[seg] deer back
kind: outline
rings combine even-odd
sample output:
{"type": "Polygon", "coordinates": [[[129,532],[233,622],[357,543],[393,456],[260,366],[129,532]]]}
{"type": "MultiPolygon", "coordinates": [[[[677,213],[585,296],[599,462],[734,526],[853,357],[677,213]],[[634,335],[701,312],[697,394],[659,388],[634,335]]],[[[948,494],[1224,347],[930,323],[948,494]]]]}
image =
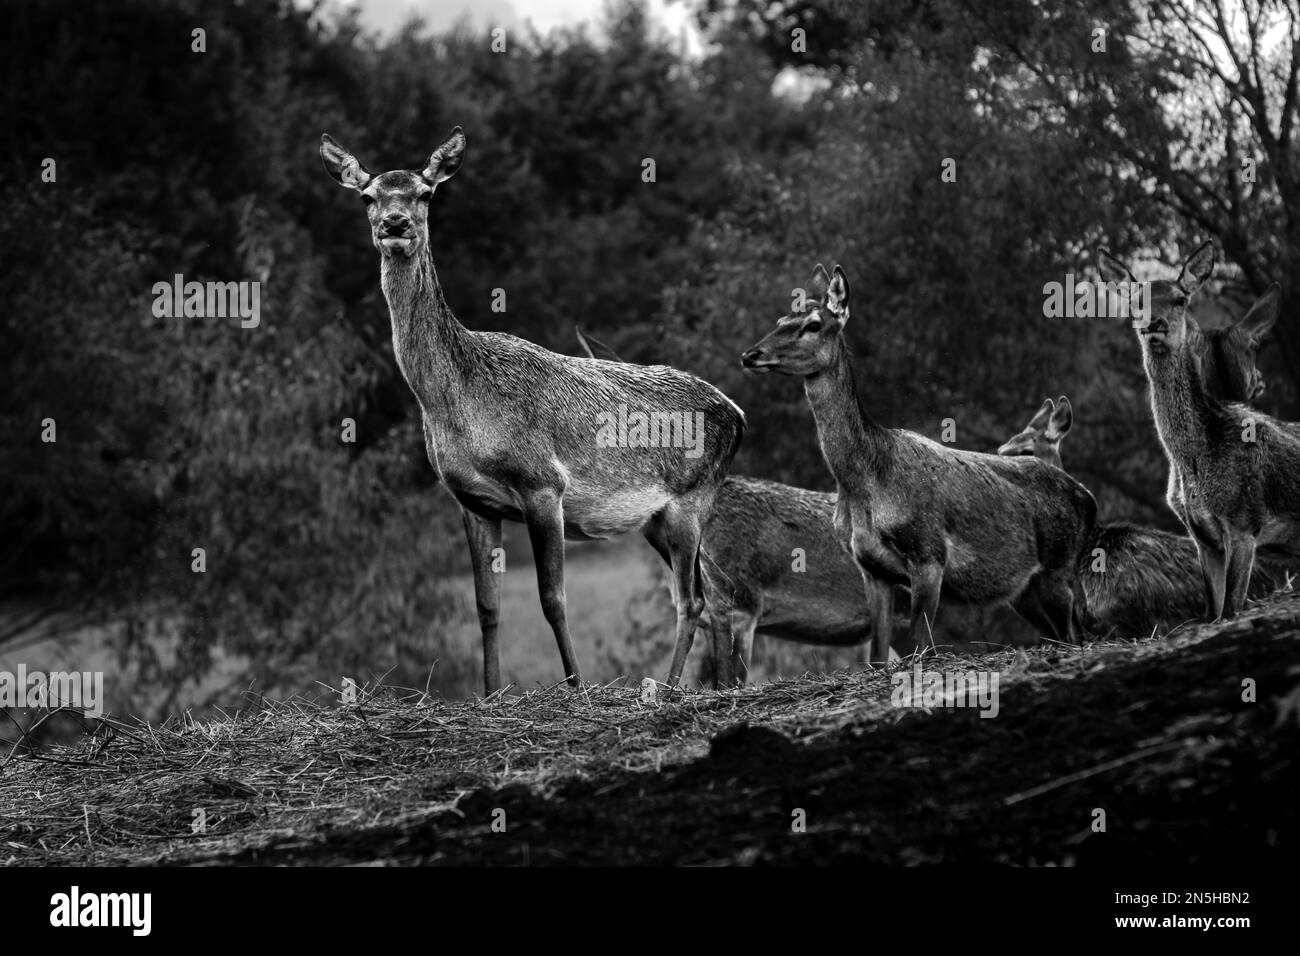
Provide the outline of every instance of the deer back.
{"type": "Polygon", "coordinates": [[[881,534],[930,538],[932,546],[943,542],[962,559],[1018,568],[1028,562],[1057,567],[1072,563],[1095,522],[1096,506],[1093,497],[1083,486],[1062,471],[1030,457],[1004,457],[950,448],[909,432],[897,431],[896,451],[867,492],[872,498],[872,520],[881,534]]]}
{"type": "Polygon", "coordinates": [[[744,432],[744,414],[716,388],[687,373],[664,366],[640,366],[560,355],[508,334],[470,332],[450,385],[429,396],[419,393],[440,470],[454,491],[488,494],[488,485],[508,489],[559,480],[568,490],[570,503],[580,510],[583,503],[615,505],[609,496],[619,495],[622,508],[654,511],[667,499],[708,483],[721,483],[744,432]]]}

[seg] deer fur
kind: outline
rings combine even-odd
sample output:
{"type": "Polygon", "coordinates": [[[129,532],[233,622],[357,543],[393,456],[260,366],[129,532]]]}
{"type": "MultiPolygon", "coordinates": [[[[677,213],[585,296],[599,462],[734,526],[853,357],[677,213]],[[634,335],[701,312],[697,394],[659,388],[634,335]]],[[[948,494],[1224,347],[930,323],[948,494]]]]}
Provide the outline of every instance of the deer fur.
{"type": "MultiPolygon", "coordinates": [[[[707,607],[702,625],[710,636],[716,687],[743,685],[748,679],[755,635],[820,646],[854,646],[871,641],[871,613],[857,565],[840,545],[834,526],[835,495],[755,478],[729,475],[720,488],[702,537],[701,554],[707,607]],[[802,551],[803,569],[794,570],[795,549],[802,551]]],[[[613,349],[576,326],[575,335],[587,357],[622,361],[613,349]]]]}
{"type": "Polygon", "coordinates": [[[883,599],[877,581],[911,588],[909,639],[919,641],[933,625],[941,596],[965,603],[985,606],[1007,602],[1049,639],[1064,640],[1073,635],[1074,566],[1095,520],[1096,504],[1086,489],[1060,471],[1031,458],[1008,458],[950,448],[910,431],[884,428],[870,419],[861,401],[843,331],[852,311],[847,277],[838,265],[831,277],[818,265],[805,309],[779,318],[776,329],[741,357],[746,369],[802,376],[825,460],[837,483],[836,529],[858,565],[876,613],[872,659],[884,663],[879,649],[888,650],[892,601],[883,599]]]}
{"type": "Polygon", "coordinates": [[[1257,354],[1263,338],[1276,322],[1281,287],[1274,282],[1255,302],[1243,317],[1236,322],[1221,328],[1204,330],[1189,316],[1189,330],[1201,369],[1201,378],[1209,396],[1224,402],[1256,403],[1265,391],[1265,380],[1257,365],[1257,354]]]}
{"type": "Polygon", "coordinates": [[[872,606],[868,601],[859,569],[842,546],[834,525],[835,495],[742,476],[729,476],[719,493],[704,535],[702,549],[710,632],[719,687],[746,683],[755,634],[804,644],[848,647],[872,641],[872,606]],[[800,549],[803,570],[794,570],[794,549],[800,549]]]}
{"type": "MultiPolygon", "coordinates": [[[[1126,523],[1097,525],[1078,561],[1077,576],[1084,600],[1078,619],[1089,633],[1141,637],[1197,619],[1203,610],[1203,585],[1196,546],[1189,537],[1126,523]]],[[[1055,467],[1063,468],[1059,445],[1072,428],[1073,412],[1069,399],[1065,395],[1056,400],[1047,399],[1026,427],[997,450],[1001,455],[1031,455],[1055,467]]],[[[1257,570],[1251,585],[1252,597],[1264,597],[1276,587],[1272,577],[1257,570]]]]}
{"type": "MultiPolygon", "coordinates": [[[[1166,499],[1195,542],[1202,572],[1206,617],[1215,620],[1235,616],[1244,606],[1257,552],[1270,557],[1300,556],[1300,439],[1286,424],[1241,404],[1223,402],[1206,392],[1192,324],[1186,311],[1189,299],[1211,275],[1218,255],[1212,242],[1206,242],[1187,259],[1176,279],[1151,282],[1151,312],[1147,320],[1136,324],[1157,432],[1170,466],[1166,499]]],[[[1131,270],[1102,250],[1102,270],[1132,278],[1131,270]]]]}
{"type": "Polygon", "coordinates": [[[465,136],[458,126],[419,171],[394,170],[375,176],[329,136],[323,136],[320,151],[325,168],[338,183],[362,194],[381,266],[381,286],[389,307],[396,363],[419,403],[429,461],[463,509],[483,640],[485,691],[500,687],[498,636],[500,574],[492,569],[504,519],[526,524],[535,557],[542,608],[556,638],[566,677],[576,686],[581,675],[568,631],[563,578],[564,538],[595,539],[631,531],[641,531],[671,568],[677,616],[675,651],[668,681],[675,683],[683,667],[704,602],[697,555],[701,528],[744,432],[744,413],[716,388],[685,372],[662,366],[633,366],[561,355],[509,334],[470,331],[458,322],[443,297],[429,247],[428,212],[433,191],[459,169],[465,154],[465,136]],[[681,447],[610,447],[597,441],[602,417],[621,408],[703,414],[704,432],[698,457],[681,447]]]}

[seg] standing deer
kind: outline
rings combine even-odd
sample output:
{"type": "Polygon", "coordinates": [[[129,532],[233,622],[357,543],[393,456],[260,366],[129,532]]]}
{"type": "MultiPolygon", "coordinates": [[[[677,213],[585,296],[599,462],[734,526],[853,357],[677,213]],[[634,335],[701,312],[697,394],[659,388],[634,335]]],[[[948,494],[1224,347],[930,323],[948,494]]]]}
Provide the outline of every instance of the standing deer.
{"type": "MultiPolygon", "coordinates": [[[[1205,330],[1188,316],[1189,346],[1195,354],[1205,389],[1212,397],[1224,402],[1253,403],[1265,392],[1265,380],[1257,365],[1257,354],[1263,338],[1276,322],[1280,288],[1275,282],[1255,302],[1241,319],[1224,327],[1205,330]]],[[[1068,398],[1063,396],[1056,402],[1048,398],[1024,430],[1010,438],[997,452],[1004,455],[1033,455],[1060,468],[1059,444],[1072,423],[1072,410],[1068,398]]]]}
{"type": "MultiPolygon", "coordinates": [[[[1079,619],[1087,631],[1100,634],[1115,632],[1128,636],[1149,636],[1157,627],[1170,627],[1195,619],[1203,608],[1204,592],[1197,548],[1189,537],[1126,523],[1097,525],[1078,561],[1077,575],[1084,600],[1079,619]]],[[[1062,395],[1058,400],[1047,399],[1026,427],[997,450],[1002,456],[1029,455],[1061,469],[1060,445],[1074,422],[1070,400],[1062,395]]],[[[1252,581],[1251,596],[1263,597],[1276,587],[1269,575],[1257,572],[1252,581]]],[[[1231,350],[1222,356],[1236,367],[1242,359],[1253,363],[1253,359],[1231,350]]],[[[1237,379],[1248,383],[1248,374],[1237,379]]]]}
{"type": "MultiPolygon", "coordinates": [[[[716,686],[742,685],[747,681],[755,635],[814,645],[851,647],[871,641],[871,611],[857,566],[839,542],[834,526],[835,495],[748,477],[729,475],[720,489],[703,532],[701,550],[709,632],[716,686]]],[[[589,357],[622,361],[605,343],[575,327],[578,344],[589,357]]]]}
{"type": "MultiPolygon", "coordinates": [[[[1212,241],[1207,241],[1185,261],[1176,279],[1150,282],[1150,315],[1133,323],[1139,338],[1157,432],[1170,464],[1166,498],[1196,544],[1203,581],[1206,616],[1213,620],[1233,617],[1243,608],[1258,548],[1264,556],[1300,557],[1300,437],[1288,425],[1243,405],[1225,403],[1207,393],[1196,346],[1198,333],[1186,312],[1189,300],[1212,274],[1217,254],[1212,241]]],[[[1137,282],[1128,267],[1102,249],[1103,277],[1137,282]]]]}
{"type": "Polygon", "coordinates": [[[882,428],[868,417],[858,393],[844,332],[851,313],[848,277],[838,265],[830,277],[820,265],[815,269],[808,308],[780,318],[774,331],[741,356],[746,369],[802,376],[824,456],[838,487],[835,526],[858,565],[876,612],[872,660],[884,663],[891,634],[892,601],[882,600],[876,580],[911,587],[909,638],[916,643],[933,624],[942,594],[963,603],[986,605],[1008,602],[1046,637],[1060,641],[1073,636],[1074,565],[1095,521],[1096,504],[1089,492],[1064,473],[1031,458],[1008,458],[949,448],[908,430],[882,428]]]}
{"type": "Polygon", "coordinates": [[[596,539],[638,529],[671,567],[677,636],[668,682],[679,679],[704,605],[698,554],[701,528],[744,432],[744,413],[718,390],[688,373],[662,366],[636,366],[566,357],[507,334],[470,331],[459,323],[444,300],[430,252],[428,214],[434,190],[460,168],[467,146],[459,126],[418,171],[396,170],[372,176],[354,156],[325,134],[319,151],[326,170],[340,184],[361,194],[381,265],[381,286],[390,310],[394,350],[399,369],[419,402],[428,459],[463,509],[483,642],[484,687],[489,694],[500,686],[498,646],[499,578],[493,567],[503,520],[525,523],[534,554],[543,613],[554,632],[566,678],[575,686],[582,682],[567,623],[564,584],[564,538],[596,539]],[[664,428],[623,428],[635,415],[664,428]]]}

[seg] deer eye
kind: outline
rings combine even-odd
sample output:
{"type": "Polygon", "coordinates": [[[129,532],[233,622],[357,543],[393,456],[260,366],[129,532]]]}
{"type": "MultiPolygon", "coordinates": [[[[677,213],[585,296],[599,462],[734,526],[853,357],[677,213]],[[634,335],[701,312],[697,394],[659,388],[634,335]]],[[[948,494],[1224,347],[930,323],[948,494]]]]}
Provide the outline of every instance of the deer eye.
{"type": "Polygon", "coordinates": [[[433,192],[431,189],[430,191],[421,194],[417,197],[417,201],[426,203],[432,200],[433,192]]]}
{"type": "Polygon", "coordinates": [[[822,325],[820,319],[815,318],[806,323],[805,325],[801,330],[800,334],[817,332],[821,331],[822,325]]]}
{"type": "Polygon", "coordinates": [[[363,193],[362,197],[364,205],[368,207],[374,204],[376,200],[372,195],[367,194],[363,193]]]}

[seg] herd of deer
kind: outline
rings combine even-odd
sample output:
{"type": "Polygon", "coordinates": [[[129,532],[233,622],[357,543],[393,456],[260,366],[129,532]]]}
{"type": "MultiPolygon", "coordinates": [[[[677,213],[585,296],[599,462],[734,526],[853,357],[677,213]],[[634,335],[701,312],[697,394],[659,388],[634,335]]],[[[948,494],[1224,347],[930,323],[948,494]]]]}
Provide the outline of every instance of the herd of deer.
{"type": "MultiPolygon", "coordinates": [[[[1273,286],[1238,324],[1204,332],[1187,313],[1188,301],[1214,270],[1216,250],[1207,242],[1185,262],[1176,280],[1150,282],[1147,315],[1137,327],[1158,435],[1169,462],[1167,500],[1189,533],[1186,537],[1134,526],[1097,524],[1094,498],[1062,468],[1059,446],[1073,423],[1069,399],[1047,400],[1026,428],[991,455],[956,449],[910,431],[879,426],[864,411],[844,334],[852,309],[845,271],[816,268],[805,307],[779,319],[774,330],[741,357],[747,369],[802,377],[835,495],[727,474],[746,427],[743,412],[714,386],[680,370],[600,358],[580,333],[587,357],[564,356],[508,334],[469,331],[457,321],[442,296],[429,250],[428,200],[463,162],[466,140],[458,126],[420,170],[373,174],[326,134],[319,154],[336,182],[361,194],[378,251],[397,364],[420,405],[428,459],[462,507],[473,570],[487,693],[500,688],[498,641],[500,577],[492,567],[504,520],[525,523],[533,549],[543,613],[554,631],[566,677],[576,685],[581,678],[566,619],[563,542],[640,531],[669,566],[677,638],[667,681],[677,683],[706,610],[718,683],[745,682],[755,633],[828,646],[870,643],[873,664],[891,660],[895,601],[909,601],[905,650],[931,643],[940,599],[978,606],[1008,604],[1049,640],[1077,640],[1082,631],[1138,633],[1192,619],[1230,617],[1274,583],[1255,561],[1300,558],[1300,425],[1276,420],[1248,407],[1264,388],[1254,360],[1259,341],[1276,319],[1279,289],[1273,286]],[[596,440],[596,422],[615,408],[703,413],[704,438],[693,454],[676,447],[610,445],[596,440]],[[795,549],[803,549],[803,570],[791,569],[795,549]]],[[[1126,266],[1102,253],[1103,279],[1136,282],[1126,266]]]]}

